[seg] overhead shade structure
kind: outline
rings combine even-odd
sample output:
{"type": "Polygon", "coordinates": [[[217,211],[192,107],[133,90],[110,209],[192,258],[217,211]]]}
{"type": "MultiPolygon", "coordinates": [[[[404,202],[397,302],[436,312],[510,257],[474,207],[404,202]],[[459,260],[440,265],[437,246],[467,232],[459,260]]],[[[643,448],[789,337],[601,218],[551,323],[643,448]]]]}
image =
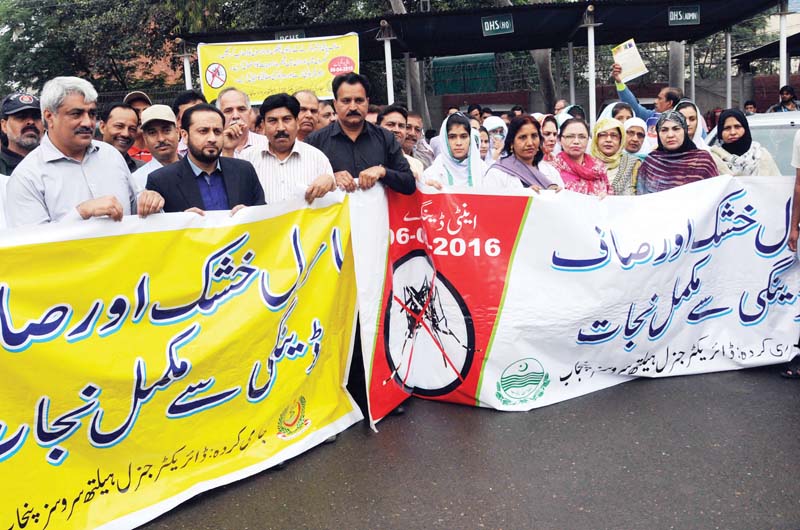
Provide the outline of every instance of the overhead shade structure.
{"type": "MultiPolygon", "coordinates": [[[[767,44],[746,52],[738,54],[733,57],[734,61],[743,66],[747,66],[754,61],[765,59],[778,59],[780,55],[779,51],[779,39],[767,44]]],[[[796,33],[787,37],[787,52],[789,57],[800,56],[800,33],[796,33]]]]}
{"type": "MultiPolygon", "coordinates": [[[[638,42],[685,41],[691,43],[727,29],[777,5],[777,0],[580,0],[561,3],[540,3],[531,5],[395,15],[391,14],[378,18],[349,20],[306,26],[268,27],[250,30],[181,35],[188,42],[235,42],[253,40],[274,40],[277,33],[302,29],[308,38],[358,32],[361,60],[380,60],[385,58],[387,48],[375,38],[383,20],[390,25],[396,37],[391,44],[392,58],[403,59],[406,54],[417,59],[481,53],[491,53],[565,47],[571,42],[576,46],[587,46],[589,39],[585,18],[587,11],[593,14],[592,39],[594,46],[615,45],[632,38],[638,42]],[[680,8],[696,11],[697,17],[688,25],[671,22],[670,12],[680,8]],[[502,31],[510,19],[511,24],[502,31]]],[[[610,61],[610,52],[604,62],[610,61]]]]}
{"type": "Polygon", "coordinates": [[[582,26],[585,12],[590,5],[594,5],[595,45],[616,45],[631,37],[638,42],[696,41],[725,29],[777,5],[775,0],[732,1],[728,0],[600,0],[590,1],[583,0],[563,3],[548,3],[507,7],[404,14],[299,26],[267,27],[249,30],[185,34],[183,38],[190,42],[230,42],[276,39],[276,33],[302,29],[307,37],[329,36],[354,32],[359,33],[360,55],[363,60],[383,60],[384,44],[375,40],[382,19],[391,25],[397,38],[392,44],[393,57],[400,60],[407,53],[416,58],[437,57],[475,53],[492,53],[549,48],[565,48],[570,41],[579,46],[587,45],[587,31],[582,26]],[[699,6],[699,24],[678,26],[669,24],[669,9],[681,6],[699,6]],[[507,14],[513,18],[513,32],[484,36],[484,20],[507,14]]]}

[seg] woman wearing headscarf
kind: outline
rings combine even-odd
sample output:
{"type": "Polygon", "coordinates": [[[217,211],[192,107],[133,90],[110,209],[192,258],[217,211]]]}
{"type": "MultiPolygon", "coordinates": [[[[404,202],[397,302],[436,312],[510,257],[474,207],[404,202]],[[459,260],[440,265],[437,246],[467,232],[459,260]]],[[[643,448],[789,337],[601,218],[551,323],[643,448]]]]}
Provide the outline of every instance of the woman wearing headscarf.
{"type": "Polygon", "coordinates": [[[562,150],[554,159],[552,164],[559,172],[564,183],[564,188],[580,193],[602,197],[613,194],[613,189],[609,183],[606,168],[603,162],[593,157],[586,152],[590,136],[588,123],[578,118],[571,118],[563,123],[560,130],[559,137],[562,150]]]}
{"type": "Polygon", "coordinates": [[[682,99],[674,109],[680,112],[685,117],[687,124],[689,136],[697,148],[708,151],[710,149],[704,139],[705,129],[705,121],[696,104],[688,99],[682,99]]]}
{"type": "Polygon", "coordinates": [[[573,118],[577,118],[581,120],[586,121],[586,113],[580,105],[569,105],[566,107],[555,116],[559,128],[568,120],[573,118]]]}
{"type": "Polygon", "coordinates": [[[627,120],[624,124],[625,135],[624,144],[624,148],[627,154],[636,158],[642,162],[652,149],[647,137],[647,126],[644,120],[638,117],[634,117],[627,120]]]}
{"type": "Polygon", "coordinates": [[[440,190],[444,186],[466,186],[471,187],[480,186],[487,166],[480,157],[478,131],[472,129],[468,118],[461,113],[453,113],[442,124],[439,137],[442,148],[432,164],[423,174],[423,182],[440,190]]]}
{"type": "Polygon", "coordinates": [[[479,149],[479,153],[482,160],[486,161],[487,157],[489,154],[490,137],[488,132],[485,127],[481,126],[478,130],[480,139],[479,149]]]}
{"type": "Polygon", "coordinates": [[[637,180],[637,194],[644,194],[657,192],[720,175],[717,167],[709,152],[698,149],[689,137],[688,128],[685,117],[678,111],[670,110],[661,114],[656,125],[658,148],[650,153],[640,167],[637,180]]]}
{"type": "Polygon", "coordinates": [[[739,109],[726,109],[720,114],[718,130],[722,143],[711,148],[711,153],[718,165],[723,164],[733,176],[777,176],[781,174],[773,158],[767,150],[752,138],[748,122],[744,114],[739,109]]]}
{"type": "Polygon", "coordinates": [[[542,140],[540,147],[544,155],[543,160],[548,163],[552,162],[557,153],[558,135],[558,123],[555,117],[550,114],[546,114],[539,121],[542,140]]]}
{"type": "Polygon", "coordinates": [[[596,123],[591,146],[591,154],[605,164],[608,179],[616,195],[636,195],[636,177],[641,161],[625,152],[623,143],[624,135],[624,125],[619,121],[612,118],[602,118],[596,123]]]}
{"type": "Polygon", "coordinates": [[[557,170],[549,164],[543,161],[543,152],[541,148],[541,129],[537,120],[530,116],[524,115],[513,118],[509,126],[507,136],[504,143],[503,157],[488,169],[483,181],[483,186],[491,188],[517,188],[521,187],[530,188],[537,192],[542,189],[558,189],[563,188],[563,183],[557,170]]]}
{"type": "Polygon", "coordinates": [[[495,116],[489,116],[484,120],[483,125],[489,133],[489,151],[487,155],[483,160],[490,165],[495,162],[500,158],[507,133],[508,128],[506,123],[502,118],[495,116]]]}

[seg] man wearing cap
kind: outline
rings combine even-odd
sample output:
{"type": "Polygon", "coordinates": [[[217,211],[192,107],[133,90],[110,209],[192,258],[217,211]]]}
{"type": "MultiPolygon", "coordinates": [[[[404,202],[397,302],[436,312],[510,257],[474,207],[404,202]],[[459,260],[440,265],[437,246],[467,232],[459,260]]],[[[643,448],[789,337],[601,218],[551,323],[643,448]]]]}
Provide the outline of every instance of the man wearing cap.
{"type": "Polygon", "coordinates": [[[0,121],[0,127],[7,140],[7,145],[4,145],[0,151],[0,175],[10,175],[23,158],[39,145],[43,132],[43,127],[38,98],[27,94],[15,93],[6,97],[2,102],[0,113],[2,117],[0,121]]]}
{"type": "Polygon", "coordinates": [[[150,173],[162,167],[179,161],[178,150],[179,135],[176,122],[176,117],[171,108],[165,105],[158,104],[147,108],[141,114],[141,128],[147,149],[154,155],[152,159],[133,173],[133,178],[136,183],[143,188],[146,186],[147,178],[150,173]]]}
{"type": "Polygon", "coordinates": [[[103,141],[115,147],[124,158],[130,172],[134,172],[146,163],[130,156],[129,151],[133,145],[139,129],[139,116],[135,109],[126,103],[115,103],[103,110],[99,126],[103,141]]]}
{"type": "Polygon", "coordinates": [[[285,93],[268,96],[260,107],[269,147],[261,150],[251,149],[242,153],[242,159],[250,162],[254,167],[264,191],[267,203],[271,204],[297,197],[303,197],[308,203],[336,189],[336,184],[330,162],[322,152],[298,139],[299,121],[298,117],[301,112],[301,104],[298,99],[285,93]]]}
{"type": "Polygon", "coordinates": [[[57,222],[77,221],[94,217],[107,217],[119,222],[126,215],[134,213],[144,216],[160,211],[165,200],[156,192],[139,190],[132,181],[130,173],[119,151],[106,143],[93,140],[96,121],[97,92],[89,82],[76,77],[57,77],[45,83],[41,95],[42,115],[47,124],[47,133],[43,136],[40,146],[33,150],[14,170],[7,188],[6,217],[10,227],[57,222]]]}
{"type": "MultiPolygon", "coordinates": [[[[133,107],[139,116],[141,116],[142,111],[152,105],[152,101],[147,94],[141,91],[132,91],[125,96],[123,102],[133,107]]],[[[129,150],[129,155],[133,158],[145,162],[149,162],[153,155],[147,150],[144,141],[141,130],[137,132],[133,146],[129,150]]]]}
{"type": "Polygon", "coordinates": [[[796,111],[799,109],[794,88],[789,85],[787,85],[780,88],[779,96],[780,98],[780,102],[772,106],[766,111],[770,113],[777,112],[785,112],[796,111]]]}

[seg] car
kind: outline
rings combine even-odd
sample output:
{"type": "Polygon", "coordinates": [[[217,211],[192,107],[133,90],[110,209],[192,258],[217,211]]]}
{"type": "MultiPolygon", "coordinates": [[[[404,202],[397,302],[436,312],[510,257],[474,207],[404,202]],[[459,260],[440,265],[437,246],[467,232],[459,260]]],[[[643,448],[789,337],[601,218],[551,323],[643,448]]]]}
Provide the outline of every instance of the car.
{"type": "MultiPolygon", "coordinates": [[[[800,111],[791,112],[758,114],[747,116],[752,138],[764,147],[773,157],[782,175],[795,176],[795,169],[791,164],[794,138],[795,134],[800,128],[800,111]]],[[[717,127],[708,134],[706,139],[709,146],[719,145],[720,141],[717,137],[717,127]]]]}

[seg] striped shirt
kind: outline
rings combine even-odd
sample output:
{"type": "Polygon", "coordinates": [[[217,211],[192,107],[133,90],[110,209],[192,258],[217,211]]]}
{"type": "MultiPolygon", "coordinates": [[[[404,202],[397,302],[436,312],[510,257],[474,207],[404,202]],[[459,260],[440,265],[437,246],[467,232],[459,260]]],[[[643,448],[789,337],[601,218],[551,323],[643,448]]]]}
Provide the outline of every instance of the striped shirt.
{"type": "Polygon", "coordinates": [[[260,182],[264,190],[266,203],[271,204],[295,198],[302,198],[308,186],[321,175],[329,175],[333,180],[333,171],[330,163],[326,156],[318,149],[303,142],[295,141],[291,152],[287,158],[280,160],[270,151],[268,146],[262,149],[250,149],[243,151],[238,158],[248,161],[254,166],[260,182]]]}

